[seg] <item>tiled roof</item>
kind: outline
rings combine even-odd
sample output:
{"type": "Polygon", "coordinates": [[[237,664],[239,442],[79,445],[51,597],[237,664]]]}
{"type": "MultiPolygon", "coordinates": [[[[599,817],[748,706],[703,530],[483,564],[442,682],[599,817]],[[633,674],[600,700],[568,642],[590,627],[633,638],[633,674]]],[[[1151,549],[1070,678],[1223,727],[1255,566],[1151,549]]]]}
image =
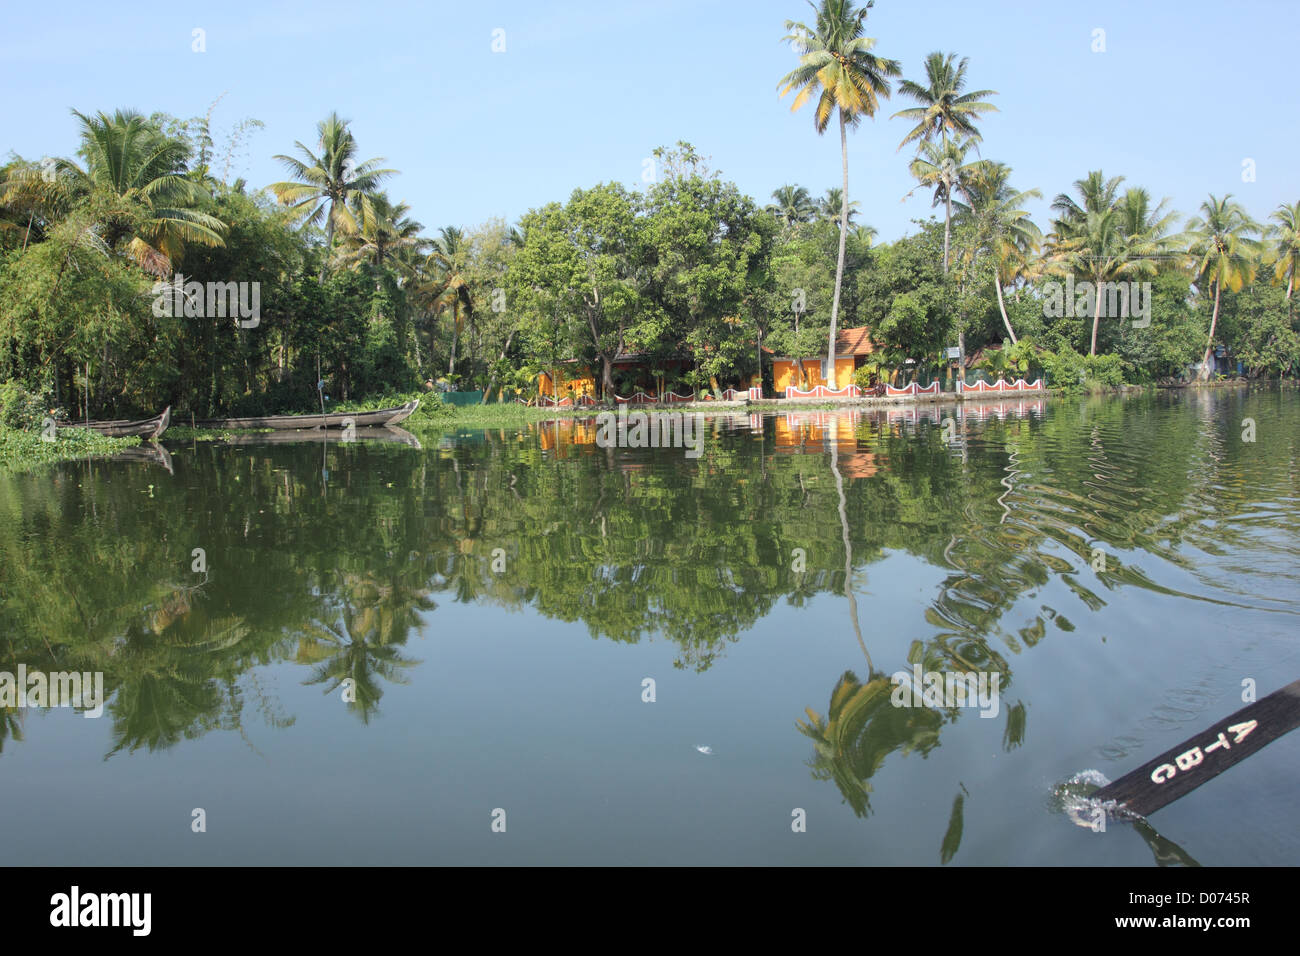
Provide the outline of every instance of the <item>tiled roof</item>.
{"type": "Polygon", "coordinates": [[[874,352],[867,326],[839,330],[836,337],[836,355],[866,355],[874,352]]]}

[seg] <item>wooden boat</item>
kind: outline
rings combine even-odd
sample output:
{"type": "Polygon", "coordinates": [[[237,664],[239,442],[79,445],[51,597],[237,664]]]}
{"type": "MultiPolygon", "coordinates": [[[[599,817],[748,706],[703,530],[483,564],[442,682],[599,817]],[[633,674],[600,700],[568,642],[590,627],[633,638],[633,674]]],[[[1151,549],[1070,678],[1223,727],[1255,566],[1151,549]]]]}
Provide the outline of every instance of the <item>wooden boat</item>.
{"type": "Polygon", "coordinates": [[[159,465],[170,474],[174,475],[172,459],[168,451],[155,442],[146,442],[139,445],[124,449],[115,453],[107,461],[126,461],[139,462],[159,465]]]}
{"type": "MultiPolygon", "coordinates": [[[[346,440],[345,435],[337,431],[331,432],[323,430],[291,431],[285,430],[255,434],[234,434],[223,437],[222,443],[228,445],[251,446],[298,443],[316,443],[337,444],[346,440]]],[[[353,438],[357,442],[396,443],[410,446],[418,449],[422,447],[417,438],[403,429],[392,426],[377,427],[358,427],[353,438]]]]}
{"type": "Polygon", "coordinates": [[[68,422],[58,423],[58,428],[87,428],[110,437],[140,437],[151,440],[160,437],[170,425],[170,406],[167,406],[162,413],[152,418],[134,421],[122,420],[91,422],[68,422]]]}
{"type": "Polygon", "coordinates": [[[218,429],[271,429],[277,431],[302,429],[343,428],[350,424],[356,428],[394,425],[408,418],[418,407],[420,400],[416,399],[401,406],[367,412],[344,412],[319,415],[285,415],[196,421],[195,426],[199,428],[218,429]]]}

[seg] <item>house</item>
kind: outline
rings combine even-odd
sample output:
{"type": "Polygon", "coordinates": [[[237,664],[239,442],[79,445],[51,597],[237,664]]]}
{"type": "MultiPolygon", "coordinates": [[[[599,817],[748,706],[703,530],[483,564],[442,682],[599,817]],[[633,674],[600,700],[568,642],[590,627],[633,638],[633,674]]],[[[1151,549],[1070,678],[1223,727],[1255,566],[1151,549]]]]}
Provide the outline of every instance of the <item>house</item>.
{"type": "MultiPolygon", "coordinates": [[[[836,384],[840,388],[852,383],[854,374],[874,351],[866,326],[839,330],[836,337],[835,358],[836,384]]],[[[802,361],[803,371],[801,376],[798,361],[789,357],[772,355],[773,386],[777,395],[785,395],[786,387],[792,385],[806,391],[817,385],[828,385],[824,358],[807,358],[802,361]]]]}
{"type": "MultiPolygon", "coordinates": [[[[640,390],[652,395],[658,394],[660,378],[664,379],[666,388],[690,366],[689,360],[684,358],[654,360],[649,353],[628,353],[618,354],[611,364],[611,373],[615,382],[634,382],[630,391],[640,390]]],[[[598,365],[594,368],[583,360],[571,359],[559,363],[554,367],[539,374],[538,379],[539,394],[559,400],[569,397],[576,401],[582,397],[599,399],[601,371],[598,365]]]]}

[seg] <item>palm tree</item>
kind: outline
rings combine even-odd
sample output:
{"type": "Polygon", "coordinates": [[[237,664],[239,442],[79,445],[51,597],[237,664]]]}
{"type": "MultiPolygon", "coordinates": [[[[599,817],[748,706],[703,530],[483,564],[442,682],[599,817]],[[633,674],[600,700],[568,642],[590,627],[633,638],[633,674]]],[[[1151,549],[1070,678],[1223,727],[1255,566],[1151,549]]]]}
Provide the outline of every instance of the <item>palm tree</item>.
{"type": "Polygon", "coordinates": [[[453,314],[453,334],[448,374],[454,374],[457,348],[462,325],[461,310],[463,305],[468,316],[473,317],[474,304],[470,292],[467,272],[469,253],[469,245],[459,227],[450,226],[440,229],[440,236],[432,242],[433,249],[428,258],[428,264],[434,270],[437,301],[439,309],[451,307],[453,314]]]}
{"type": "Polygon", "coordinates": [[[357,230],[342,239],[338,262],[341,267],[353,267],[366,261],[377,270],[391,262],[400,263],[399,253],[406,249],[417,250],[430,242],[419,235],[424,226],[409,218],[410,207],[404,202],[393,204],[386,194],[360,194],[354,202],[354,215],[358,221],[357,230]]]}
{"type": "Polygon", "coordinates": [[[850,230],[850,238],[864,248],[870,249],[878,235],[878,230],[874,226],[867,224],[853,226],[850,230]]]}
{"type": "Polygon", "coordinates": [[[806,188],[798,185],[785,185],[772,192],[773,203],[766,208],[773,213],[788,227],[810,221],[817,212],[817,206],[806,188]]]}
{"type": "Polygon", "coordinates": [[[1298,271],[1300,271],[1300,201],[1290,205],[1282,204],[1269,216],[1277,225],[1270,227],[1270,234],[1274,240],[1274,247],[1272,251],[1275,283],[1286,283],[1286,301],[1291,302],[1298,271]]]}
{"type": "Polygon", "coordinates": [[[956,53],[943,54],[937,51],[929,54],[925,61],[926,85],[904,79],[899,85],[899,92],[921,104],[895,113],[893,118],[903,118],[916,124],[899,145],[899,150],[914,140],[932,142],[936,139],[947,139],[950,133],[978,143],[980,137],[974,122],[984,112],[999,110],[981,98],[998,94],[992,90],[979,90],[964,94],[968,57],[954,64],[956,53]]]}
{"type": "Polygon", "coordinates": [[[1098,170],[1073,183],[1079,199],[1059,193],[1051,205],[1059,215],[1048,238],[1047,270],[1056,274],[1082,274],[1094,283],[1096,292],[1089,355],[1095,355],[1101,310],[1105,297],[1102,293],[1103,283],[1154,274],[1163,264],[1172,239],[1164,233],[1173,216],[1163,213],[1163,201],[1153,210],[1144,190],[1129,190],[1122,197],[1117,193],[1124,177],[1107,178],[1098,170]]]}
{"type": "MultiPolygon", "coordinates": [[[[814,202],[817,216],[820,220],[835,221],[838,228],[843,205],[843,191],[838,187],[832,187],[827,190],[825,197],[814,202]]],[[[848,221],[851,227],[859,208],[859,203],[851,200],[848,204],[848,221]]]]}
{"type": "Polygon", "coordinates": [[[957,141],[945,139],[940,143],[922,141],[917,155],[909,165],[909,171],[921,186],[934,189],[932,205],[945,204],[943,269],[946,276],[949,269],[950,257],[950,235],[954,194],[968,195],[973,179],[986,171],[987,161],[980,160],[966,163],[966,155],[973,142],[970,138],[957,141]]]}
{"type": "Polygon", "coordinates": [[[1202,380],[1209,378],[1209,364],[1223,287],[1235,292],[1254,278],[1261,243],[1252,237],[1261,233],[1261,228],[1229,194],[1220,199],[1212,195],[1200,205],[1202,215],[1187,221],[1186,232],[1191,241],[1188,250],[1195,263],[1193,270],[1198,286],[1208,281],[1214,289],[1214,301],[1211,327],[1199,375],[1202,380]]]}
{"type": "Polygon", "coordinates": [[[796,111],[815,93],[819,94],[813,122],[818,134],[824,134],[833,114],[838,112],[843,176],[838,257],[827,350],[828,386],[836,388],[835,347],[849,217],[848,190],[847,129],[858,125],[864,117],[874,117],[880,97],[890,96],[889,78],[902,74],[898,61],[880,58],[870,52],[877,41],[863,35],[863,24],[874,0],[869,0],[862,8],[855,8],[850,0],[823,0],[817,7],[809,0],[816,14],[815,28],[796,21],[786,21],[786,38],[799,55],[799,66],[784,77],[780,85],[780,96],[798,89],[791,111],[796,111]]]}
{"type": "Polygon", "coordinates": [[[305,212],[305,222],[318,226],[323,220],[326,225],[326,249],[320,272],[320,282],[324,283],[336,231],[350,233],[357,229],[356,217],[348,207],[356,195],[374,192],[385,179],[395,174],[396,170],[375,168],[384,159],[376,158],[356,164],[357,145],[346,120],[341,119],[335,111],[318,124],[319,157],[299,141],[294,144],[306,160],[284,155],[274,157],[282,162],[296,181],[287,181],[270,184],[280,203],[305,212]]]}
{"type": "Polygon", "coordinates": [[[1041,242],[1042,233],[1022,207],[1027,200],[1042,198],[1039,190],[1016,191],[1009,186],[1010,167],[1002,163],[988,162],[971,184],[969,191],[970,205],[962,210],[974,222],[978,239],[976,245],[988,251],[994,261],[994,279],[999,307],[1004,324],[1013,345],[1018,341],[1007,314],[1003,293],[1003,284],[1011,285],[1030,274],[1033,257],[1041,242]]]}
{"type": "Polygon", "coordinates": [[[0,184],[0,230],[22,235],[21,249],[25,250],[31,240],[43,241],[49,229],[72,210],[73,196],[69,190],[67,177],[53,175],[53,161],[45,168],[34,163],[13,163],[5,171],[5,178],[0,184]]]}
{"type": "Polygon", "coordinates": [[[79,152],[85,163],[84,169],[70,159],[58,159],[52,164],[56,177],[63,177],[73,202],[95,208],[96,231],[110,250],[125,244],[125,252],[145,270],[160,276],[170,274],[173,264],[181,258],[186,241],[214,247],[223,246],[226,227],[219,219],[191,208],[203,198],[205,192],[187,177],[188,146],[165,135],[159,128],[134,111],[117,111],[111,116],[101,111],[92,117],[73,110],[81,125],[81,146],[79,152]]]}

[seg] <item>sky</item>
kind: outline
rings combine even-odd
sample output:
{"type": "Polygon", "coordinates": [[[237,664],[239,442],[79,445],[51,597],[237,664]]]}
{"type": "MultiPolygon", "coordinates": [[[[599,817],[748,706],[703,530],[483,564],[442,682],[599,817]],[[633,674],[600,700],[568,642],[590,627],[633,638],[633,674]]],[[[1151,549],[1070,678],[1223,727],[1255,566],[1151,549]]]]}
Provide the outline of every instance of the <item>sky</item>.
{"type": "MultiPolygon", "coordinates": [[[[777,83],[798,61],[783,37],[786,19],[814,19],[804,0],[656,0],[652,2],[308,3],[109,3],[66,0],[62,3],[9,5],[0,44],[0,155],[73,156],[78,143],[74,109],[86,112],[126,108],[191,117],[213,110],[220,176],[228,131],[246,117],[263,121],[233,159],[232,172],[257,188],[286,177],[274,154],[295,152],[295,140],[315,148],[317,122],[334,109],[350,120],[362,158],[381,157],[400,173],[387,188],[431,234],[445,225],[473,226],[498,216],[514,223],[526,211],[611,179],[638,188],[653,148],[685,140],[762,205],[784,183],[798,183],[818,196],[841,181],[838,130],[815,133],[811,104],[793,114],[777,83]]],[[[1187,217],[1211,194],[1232,193],[1257,220],[1300,197],[1300,133],[1294,42],[1300,31],[1299,0],[1138,0],[1089,2],[878,0],[866,23],[878,55],[901,61],[903,77],[924,80],[924,55],[939,50],[970,58],[968,89],[993,89],[998,110],[981,121],[981,156],[1010,164],[1016,189],[1039,188],[1045,199],[1028,207],[1045,227],[1050,199],[1095,168],[1145,187],[1187,217]]],[[[849,194],[883,241],[905,235],[934,210],[906,171],[913,148],[897,149],[909,126],[891,114],[912,104],[897,93],[849,136],[849,194]]]]}

